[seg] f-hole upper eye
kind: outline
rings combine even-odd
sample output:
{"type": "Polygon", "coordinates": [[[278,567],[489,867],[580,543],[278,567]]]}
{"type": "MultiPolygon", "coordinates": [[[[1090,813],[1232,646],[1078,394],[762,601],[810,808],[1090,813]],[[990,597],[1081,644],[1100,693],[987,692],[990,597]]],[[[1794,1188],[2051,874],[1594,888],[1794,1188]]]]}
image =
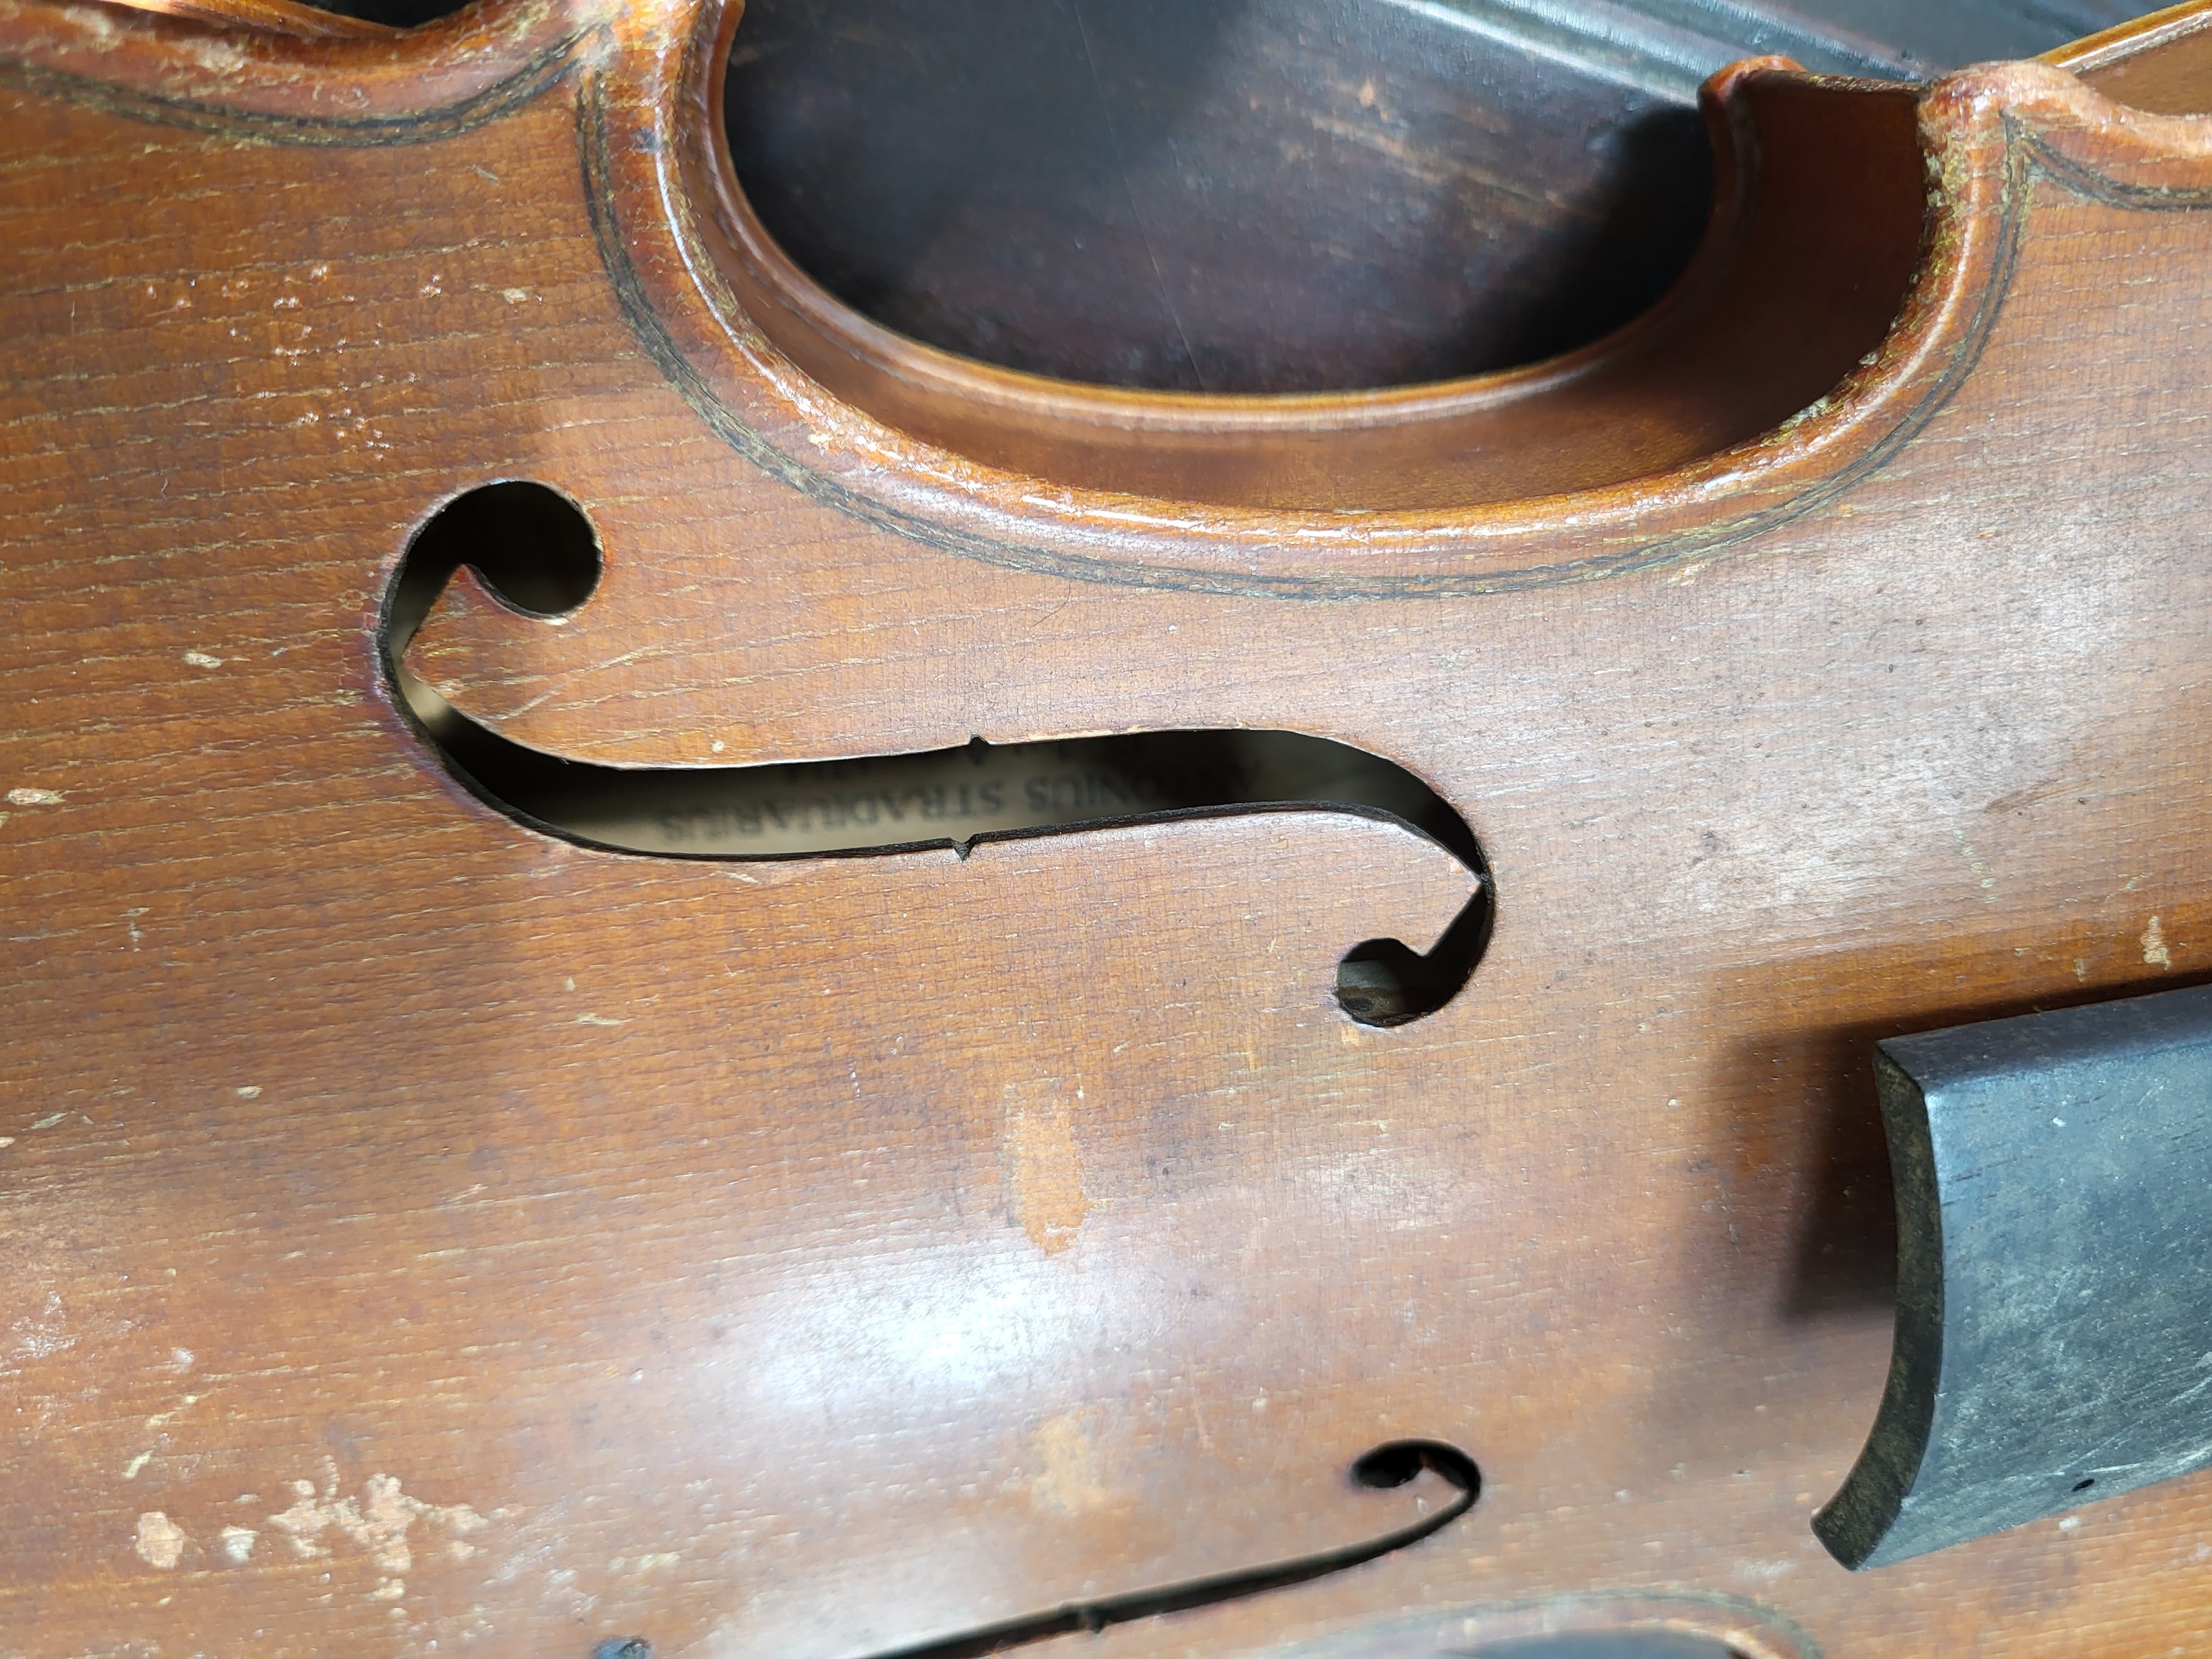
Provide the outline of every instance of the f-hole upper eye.
{"type": "Polygon", "coordinates": [[[562,617],[581,607],[597,588],[605,562],[597,532],[583,508],[562,493],[536,481],[513,478],[478,486],[451,498],[433,513],[411,539],[392,586],[385,625],[386,642],[410,641],[453,574],[465,564],[476,570],[491,592],[509,606],[533,617],[562,617]]]}

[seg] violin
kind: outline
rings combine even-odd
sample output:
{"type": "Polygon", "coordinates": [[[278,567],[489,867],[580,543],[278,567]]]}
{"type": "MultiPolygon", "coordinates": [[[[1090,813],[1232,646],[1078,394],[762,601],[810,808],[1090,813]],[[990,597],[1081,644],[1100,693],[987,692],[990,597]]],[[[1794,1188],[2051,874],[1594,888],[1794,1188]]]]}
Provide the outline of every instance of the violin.
{"type": "MultiPolygon", "coordinates": [[[[978,242],[956,182],[908,212],[899,282],[823,156],[821,106],[771,102],[788,62],[721,0],[488,0],[404,28],[276,0],[0,0],[6,370],[0,457],[5,1402],[15,1431],[0,1516],[0,1626],[9,1653],[1054,1659],[1851,1659],[2194,1651],[2211,1601],[2194,1289],[2212,910],[2205,274],[2212,266],[2212,3],[2197,0],[2047,52],[1920,77],[1906,58],[1744,57],[1705,78],[1692,155],[1686,58],[1615,111],[1662,159],[1589,176],[1629,204],[1579,242],[1534,208],[1480,291],[1373,244],[1350,302],[1271,255],[1218,282],[1141,246],[1175,172],[1121,222],[1010,161],[1036,240],[978,242]],[[2074,1297],[1976,1347],[1975,1297],[2074,1297]],[[1004,274],[1095,221],[1111,246],[1034,280],[1004,274]]],[[[1346,141],[1405,165],[1389,78],[1331,92],[1346,141]]],[[[1297,233],[1381,198],[1345,188],[1297,233]]]]}

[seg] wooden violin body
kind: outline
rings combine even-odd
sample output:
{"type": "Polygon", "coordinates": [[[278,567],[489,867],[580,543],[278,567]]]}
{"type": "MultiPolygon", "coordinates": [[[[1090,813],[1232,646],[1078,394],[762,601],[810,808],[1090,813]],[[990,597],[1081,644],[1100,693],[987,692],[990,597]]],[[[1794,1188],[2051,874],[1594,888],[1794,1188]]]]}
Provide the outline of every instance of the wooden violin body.
{"type": "Polygon", "coordinates": [[[2074,55],[1887,91],[1751,66],[1713,94],[1735,166],[1698,264],[1650,317],[1563,362],[1436,387],[1274,400],[1159,396],[1034,380],[904,343],[813,289],[750,221],[711,119],[736,15],[712,4],[520,0],[394,35],[319,40],[90,5],[0,0],[1,596],[1,1391],[13,1436],[0,1513],[0,1651],[14,1656],[658,1653],[861,1659],[1048,1610],[1335,1551],[1419,1519],[1436,1483],[1369,1491],[1344,1472],[1379,1444],[1440,1442],[1480,1467],[1473,1511],[1418,1545],[1300,1583],[1058,1640],[1101,1659],[1291,1653],[1417,1659],[1557,1630],[1698,1632],[1746,1659],[2191,1652],[2212,1596],[2201,1475],[1860,1577],[1831,1562],[1807,1526],[1865,1437],[1889,1361],[1894,1241],[1871,1044],[1890,1035],[2185,982],[2212,967],[2212,765],[2203,721],[2212,614],[2212,143],[2193,13],[2074,55]],[[912,799],[817,764],[1152,732],[1326,738],[1441,801],[1471,840],[1366,797],[1195,784],[1133,817],[1078,748],[1010,759],[997,817],[960,829],[957,777],[912,799]],[[717,769],[766,779],[743,815],[661,857],[514,804],[441,734],[449,715],[515,746],[690,787],[717,769]],[[457,496],[515,479],[543,483],[589,519],[597,567],[559,605],[463,574],[394,635],[410,549],[457,496]],[[1375,939],[1425,951],[1485,901],[1463,988],[1397,1024],[1353,1018],[1339,960],[1375,939]],[[763,813],[837,831],[811,855],[752,857],[763,813]]]}

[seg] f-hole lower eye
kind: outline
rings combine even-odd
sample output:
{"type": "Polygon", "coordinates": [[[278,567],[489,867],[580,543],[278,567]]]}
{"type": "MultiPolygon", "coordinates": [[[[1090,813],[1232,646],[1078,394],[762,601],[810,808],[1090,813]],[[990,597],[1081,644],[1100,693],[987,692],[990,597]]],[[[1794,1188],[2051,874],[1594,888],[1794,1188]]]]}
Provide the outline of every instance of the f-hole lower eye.
{"type": "Polygon", "coordinates": [[[599,536],[582,506],[543,483],[507,479],[460,493],[432,513],[410,543],[392,581],[382,630],[386,665],[398,696],[444,767],[482,799],[529,827],[596,848],[672,858],[747,860],[896,853],[950,845],[964,855],[979,842],[1060,834],[1138,822],[1297,811],[1332,811],[1388,821],[1437,844],[1466,870],[1469,896],[1426,951],[1392,937],[1358,943],[1339,962],[1334,993],[1346,1016],[1365,1026],[1394,1027],[1437,1012],[1466,985],[1490,938],[1493,899],[1484,856],[1464,818],[1430,787],[1397,763],[1355,746],[1289,731],[1214,728],[1011,744],[972,741],[957,748],[817,763],[623,769],[567,759],[520,744],[458,708],[406,663],[410,646],[450,580],[467,567],[502,605],[529,617],[568,617],[596,592],[605,563],[599,536]]]}
{"type": "Polygon", "coordinates": [[[1346,1012],[1360,1024],[1385,1027],[1403,1024],[1437,1012],[1464,986],[1489,942],[1493,915],[1491,884],[1486,873],[1482,884],[1443,937],[1425,954],[1395,939],[1373,939],[1354,946],[1340,961],[1337,978],[1337,999],[1346,1012]]]}

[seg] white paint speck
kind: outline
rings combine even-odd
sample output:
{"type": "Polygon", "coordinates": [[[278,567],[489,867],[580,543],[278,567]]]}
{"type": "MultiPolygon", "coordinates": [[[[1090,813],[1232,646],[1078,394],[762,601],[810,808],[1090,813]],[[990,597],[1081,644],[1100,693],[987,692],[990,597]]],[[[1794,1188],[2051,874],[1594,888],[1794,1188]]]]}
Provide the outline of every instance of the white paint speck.
{"type": "Polygon", "coordinates": [[[41,1130],[51,1127],[65,1120],[70,1115],[66,1110],[48,1115],[33,1121],[29,1127],[33,1130],[41,1130]]]}
{"type": "Polygon", "coordinates": [[[509,303],[520,303],[527,301],[532,297],[528,289],[521,288],[509,288],[501,289],[501,297],[509,303]]]}
{"type": "Polygon", "coordinates": [[[2078,1517],[2070,1516],[2063,1518],[2057,1522],[2058,1529],[2063,1532],[2070,1532],[2079,1528],[2080,1521],[2078,1517]]]}
{"type": "Polygon", "coordinates": [[[134,1480],[155,1454],[148,1450],[140,1452],[131,1459],[122,1472],[122,1478],[126,1480],[134,1480]]]}
{"type": "Polygon", "coordinates": [[[1738,1579],[1753,1583],[1771,1583],[1794,1571],[1797,1565],[1794,1560],[1784,1559],[1772,1561],[1738,1561],[1733,1565],[1734,1574],[1738,1579]]]}
{"type": "Polygon", "coordinates": [[[337,1497],[336,1483],[319,1496],[313,1483],[300,1480],[291,1484],[298,1501],[283,1512],[269,1516],[268,1524],[284,1535],[297,1558],[304,1560],[329,1554],[330,1547],[319,1541],[325,1534],[334,1534],[367,1553],[374,1566],[394,1583],[413,1566],[414,1553],[407,1535],[418,1520],[446,1531],[458,1545],[462,1537],[491,1524],[467,1505],[439,1506],[405,1495],[398,1480],[381,1474],[368,1477],[360,1498],[337,1497]]]}
{"type": "Polygon", "coordinates": [[[64,797],[59,791],[39,787],[18,787],[9,790],[7,800],[13,805],[21,806],[55,805],[61,804],[64,797]]]}
{"type": "Polygon", "coordinates": [[[233,1565],[244,1565],[250,1561],[258,1534],[254,1529],[228,1524],[218,1534],[219,1550],[224,1560],[233,1565]]]}
{"type": "Polygon", "coordinates": [[[204,651],[195,649],[185,651],[181,659],[189,665],[204,669],[216,669],[223,665],[223,659],[204,651]]]}
{"type": "Polygon", "coordinates": [[[234,1092],[239,1098],[250,1100],[258,1098],[264,1091],[260,1085],[240,1085],[236,1088],[234,1092]]]}
{"type": "Polygon", "coordinates": [[[198,1403],[204,1396],[197,1394],[184,1395],[178,1405],[167,1411],[150,1416],[145,1419],[145,1427],[150,1430],[164,1427],[184,1411],[198,1403]]]}
{"type": "Polygon", "coordinates": [[[234,74],[242,69],[248,60],[246,52],[234,41],[218,40],[191,42],[179,48],[185,56],[193,58],[207,70],[219,75],[234,74]]]}
{"type": "Polygon", "coordinates": [[[2172,965],[2171,953],[2162,932],[2161,919],[2154,914],[2140,939],[2144,963],[2169,970],[2172,965]]]}
{"type": "Polygon", "coordinates": [[[2067,1127],[2065,1119],[2054,1116],[2051,1121],[2053,1127],[2062,1128],[2067,1127]]]}
{"type": "Polygon", "coordinates": [[[133,1545],[136,1553],[149,1565],[164,1571],[175,1569],[189,1540],[185,1532],[160,1510],[142,1513],[137,1519],[133,1545]]]}

